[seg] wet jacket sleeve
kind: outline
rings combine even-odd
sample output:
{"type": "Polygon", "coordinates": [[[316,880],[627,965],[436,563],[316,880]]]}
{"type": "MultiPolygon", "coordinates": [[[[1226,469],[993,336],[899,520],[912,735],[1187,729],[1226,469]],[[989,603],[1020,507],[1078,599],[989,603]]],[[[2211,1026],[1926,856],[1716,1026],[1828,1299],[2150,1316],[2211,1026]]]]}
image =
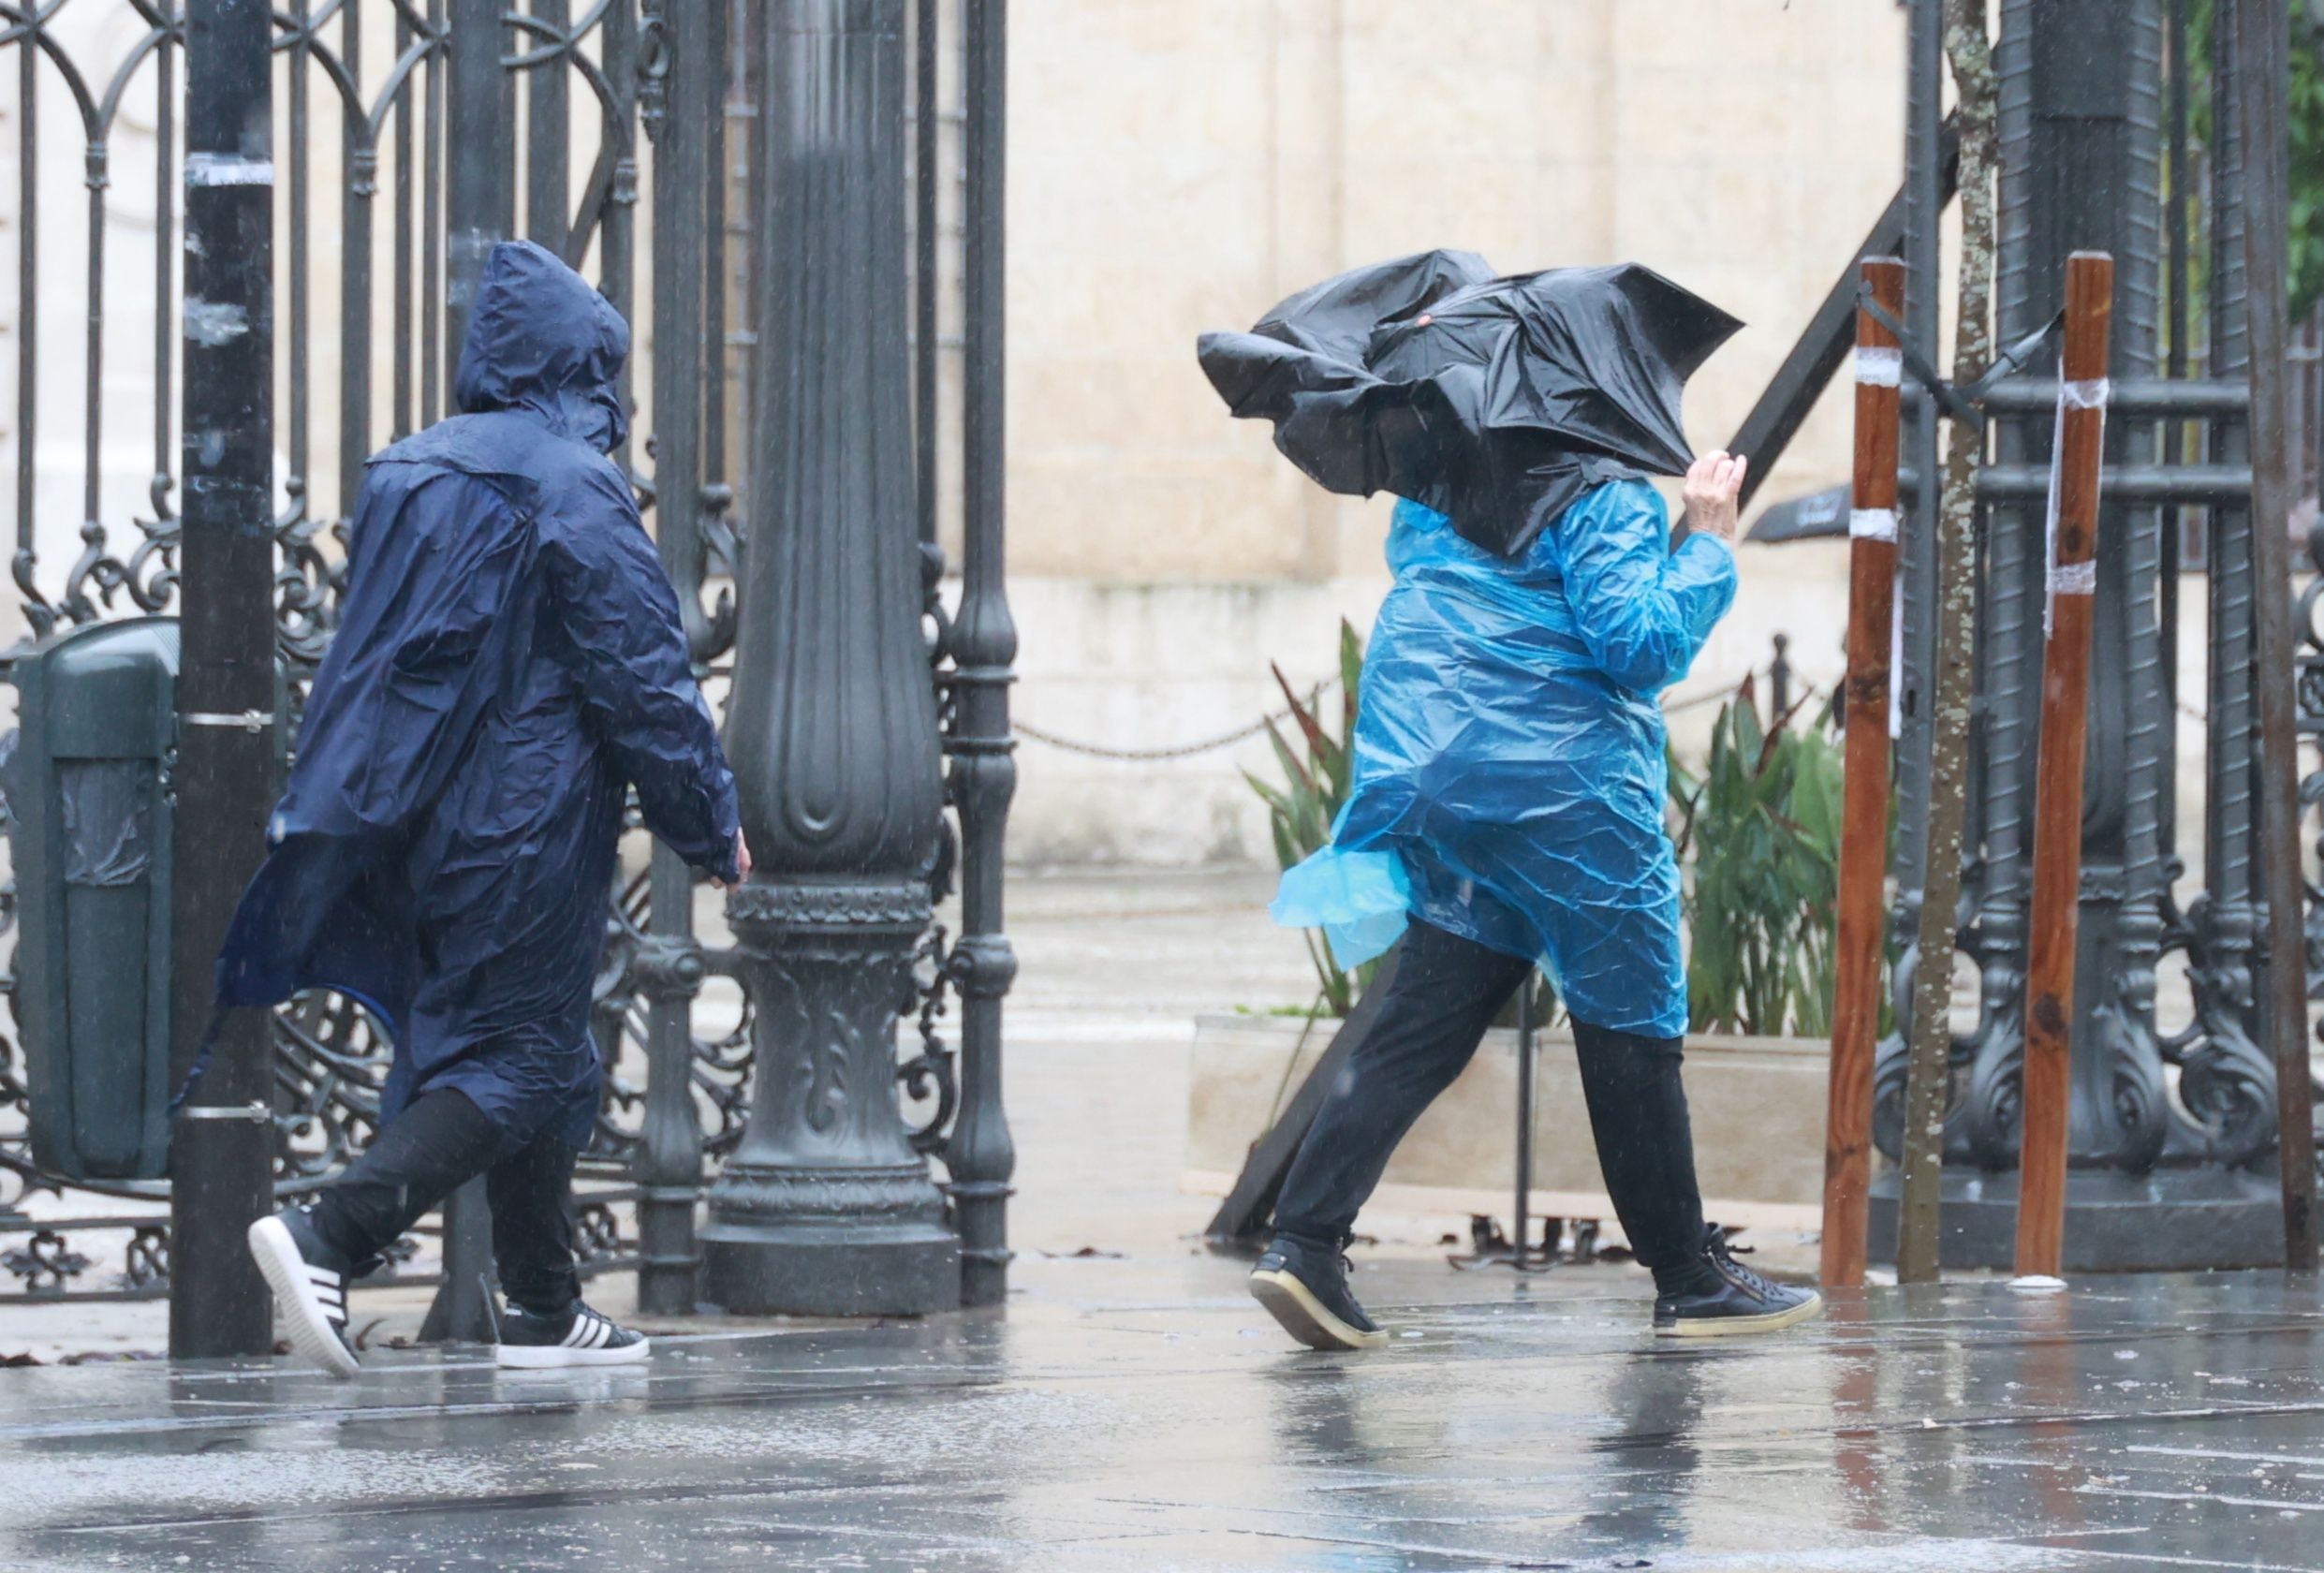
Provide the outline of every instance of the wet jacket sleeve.
{"type": "Polygon", "coordinates": [[[1731,551],[1723,541],[1694,534],[1674,552],[1668,548],[1667,512],[1657,492],[1642,481],[1621,481],[1599,487],[1576,503],[1557,526],[1559,560],[1568,603],[1595,663],[1619,684],[1639,693],[1655,694],[1683,677],[1735,596],[1736,572],[1731,551]]]}
{"type": "Polygon", "coordinates": [[[541,524],[541,558],[577,657],[583,702],[592,729],[636,788],[647,829],[689,863],[729,881],[735,877],[739,809],[734,780],[724,756],[713,717],[694,675],[675,594],[625,485],[610,472],[586,483],[582,505],[541,524]]]}

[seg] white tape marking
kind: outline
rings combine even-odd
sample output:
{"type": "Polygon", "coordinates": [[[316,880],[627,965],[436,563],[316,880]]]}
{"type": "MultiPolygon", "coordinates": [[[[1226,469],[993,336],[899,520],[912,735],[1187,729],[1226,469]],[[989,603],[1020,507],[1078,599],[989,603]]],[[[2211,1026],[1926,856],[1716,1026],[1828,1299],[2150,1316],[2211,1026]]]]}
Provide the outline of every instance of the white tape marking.
{"type": "Polygon", "coordinates": [[[274,717],[270,713],[255,710],[235,713],[189,713],[179,717],[184,725],[241,730],[255,734],[265,730],[273,725],[274,717]]]}
{"type": "Polygon", "coordinates": [[[1855,351],[1855,380],[1858,385],[1893,388],[1901,386],[1904,364],[1901,349],[1859,346],[1855,351]]]}
{"type": "Polygon", "coordinates": [[[2111,380],[2106,378],[2067,382],[2061,384],[2062,404],[2067,409],[2107,409],[2111,395],[2111,380]]]}
{"type": "Polygon", "coordinates": [[[2048,588],[2052,595],[2073,595],[2087,596],[2095,594],[2096,567],[2095,561],[2077,563],[2062,563],[2052,566],[2048,577],[2048,588]]]}
{"type": "Polygon", "coordinates": [[[1898,537],[1898,514],[1893,508],[1860,508],[1851,510],[1849,516],[1849,534],[1852,538],[1893,543],[1898,537]]]}
{"type": "Polygon", "coordinates": [[[182,322],[184,338],[206,347],[218,347],[246,334],[250,327],[246,307],[232,302],[213,302],[197,298],[189,298],[184,302],[182,322]]]}
{"type": "Polygon", "coordinates": [[[271,160],[247,158],[240,155],[195,152],[187,155],[184,167],[184,182],[187,186],[272,186],[274,183],[274,165],[271,160]]]}

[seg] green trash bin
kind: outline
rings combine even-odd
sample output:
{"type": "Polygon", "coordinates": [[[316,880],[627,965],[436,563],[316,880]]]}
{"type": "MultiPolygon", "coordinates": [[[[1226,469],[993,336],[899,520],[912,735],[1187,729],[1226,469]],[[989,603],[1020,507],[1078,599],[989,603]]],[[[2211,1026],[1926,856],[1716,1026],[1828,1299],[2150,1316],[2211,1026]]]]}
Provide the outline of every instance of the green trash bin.
{"type": "Polygon", "coordinates": [[[40,1167],[73,1180],[151,1180],[167,1175],[170,1057],[170,773],[175,753],[179,629],[174,618],[144,618],[77,627],[51,638],[18,660],[19,730],[6,779],[18,899],[16,1013],[24,1051],[33,1156],[40,1167]]]}

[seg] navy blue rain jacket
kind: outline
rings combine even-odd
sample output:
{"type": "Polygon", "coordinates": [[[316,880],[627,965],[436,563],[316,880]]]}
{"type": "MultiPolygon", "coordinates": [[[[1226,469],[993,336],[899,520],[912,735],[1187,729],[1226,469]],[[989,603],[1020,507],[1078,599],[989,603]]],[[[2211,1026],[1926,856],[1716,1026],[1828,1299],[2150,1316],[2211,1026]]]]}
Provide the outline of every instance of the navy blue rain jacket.
{"type": "Polygon", "coordinates": [[[545,1133],[583,1143],[598,1105],[601,1071],[590,1027],[592,983],[603,947],[626,789],[635,786],[648,828],[691,864],[726,879],[736,875],[736,788],[691,668],[676,599],[621,469],[607,456],[626,435],[618,378],[629,350],[628,325],[586,281],[539,246],[510,243],[492,252],[479,287],[455,386],[462,413],[372,459],[355,510],[344,620],[314,681],[289,782],[270,827],[271,854],[242,900],[217,965],[218,1007],[272,1006],[302,989],[332,989],[370,1004],[395,1038],[382,1122],[426,1091],[458,1087],[489,1115],[513,1148],[545,1133]]]}

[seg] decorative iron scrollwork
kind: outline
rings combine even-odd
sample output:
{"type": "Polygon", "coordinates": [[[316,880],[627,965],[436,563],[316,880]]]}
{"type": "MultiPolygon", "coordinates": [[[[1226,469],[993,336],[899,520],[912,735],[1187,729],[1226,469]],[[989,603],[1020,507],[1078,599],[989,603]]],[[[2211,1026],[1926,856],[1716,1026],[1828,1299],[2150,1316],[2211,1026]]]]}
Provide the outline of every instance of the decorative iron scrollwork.
{"type": "Polygon", "coordinates": [[[670,28],[665,13],[666,0],[641,0],[639,22],[638,96],[640,123],[647,140],[658,142],[667,125],[669,113],[669,80],[670,68],[670,28]]]}
{"type": "Polygon", "coordinates": [[[625,1250],[619,1217],[612,1205],[603,1200],[586,1200],[579,1207],[574,1234],[574,1249],[577,1259],[584,1265],[621,1256],[625,1250]]]}
{"type": "Polygon", "coordinates": [[[955,952],[949,947],[946,928],[934,924],[916,952],[913,974],[920,1047],[919,1053],[899,1065],[896,1074],[905,1107],[906,1121],[913,1148],[923,1154],[939,1154],[957,1109],[956,1051],[941,1034],[939,1024],[948,1011],[955,952]]]}
{"type": "Polygon", "coordinates": [[[136,1228],[126,1249],[121,1288],[132,1292],[165,1292],[170,1277],[170,1230],[167,1222],[157,1222],[136,1228]]]}
{"type": "Polygon", "coordinates": [[[746,532],[734,512],[736,498],[732,486],[713,482],[700,488],[697,528],[708,553],[705,577],[725,577],[730,583],[720,588],[711,609],[700,644],[694,652],[697,660],[711,661],[732,652],[737,633],[739,610],[730,581],[738,570],[746,532]]]}
{"type": "Polygon", "coordinates": [[[91,1258],[72,1247],[66,1235],[56,1228],[43,1228],[33,1232],[22,1244],[0,1254],[0,1265],[21,1281],[25,1294],[35,1296],[61,1294],[93,1264],[91,1258]]]}
{"type": "Polygon", "coordinates": [[[365,1009],[342,995],[318,992],[302,995],[274,1014],[274,1073],[278,1170],[287,1177],[319,1177],[342,1167],[367,1143],[379,1120],[380,1097],[392,1049],[385,1034],[365,1009]]]}
{"type": "Polygon", "coordinates": [[[736,923],[805,927],[908,928],[917,932],[929,921],[931,907],[926,885],[908,883],[878,886],[846,885],[780,885],[756,881],[728,893],[728,915],[736,923]]]}

